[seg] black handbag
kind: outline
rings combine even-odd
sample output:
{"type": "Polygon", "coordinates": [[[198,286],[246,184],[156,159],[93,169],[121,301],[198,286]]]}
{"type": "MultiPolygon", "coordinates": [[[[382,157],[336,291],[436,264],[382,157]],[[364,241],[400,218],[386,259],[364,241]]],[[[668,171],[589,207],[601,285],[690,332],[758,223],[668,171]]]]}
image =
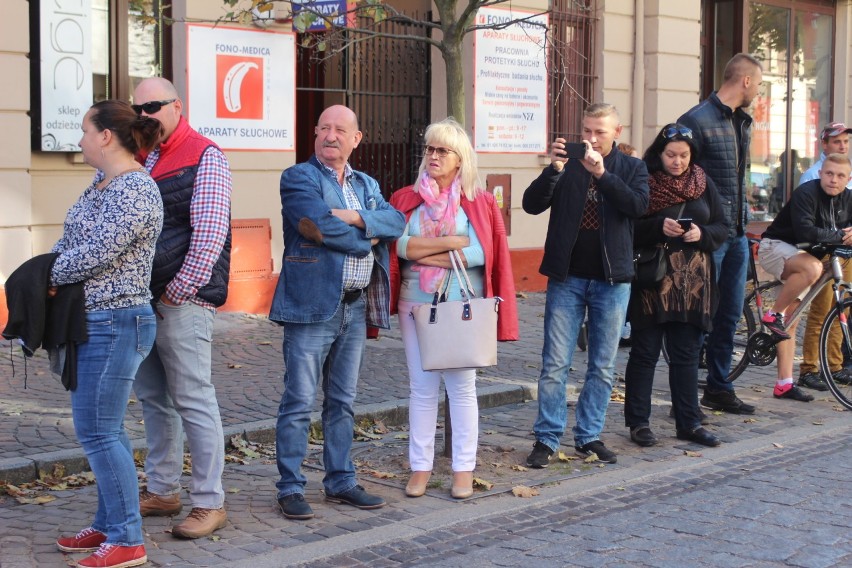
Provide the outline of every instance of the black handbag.
{"type": "MultiPolygon", "coordinates": [[[[668,243],[662,243],[656,245],[634,249],[633,257],[634,269],[633,285],[639,288],[651,288],[655,287],[662,281],[665,276],[667,268],[666,254],[668,247],[668,243]]],[[[686,203],[684,202],[681,206],[676,217],[679,218],[683,211],[686,203]]]]}
{"type": "Polygon", "coordinates": [[[634,270],[633,285],[639,288],[652,288],[657,286],[665,276],[667,267],[666,256],[667,244],[662,244],[649,247],[644,247],[639,249],[635,249],[633,254],[634,270]]]}

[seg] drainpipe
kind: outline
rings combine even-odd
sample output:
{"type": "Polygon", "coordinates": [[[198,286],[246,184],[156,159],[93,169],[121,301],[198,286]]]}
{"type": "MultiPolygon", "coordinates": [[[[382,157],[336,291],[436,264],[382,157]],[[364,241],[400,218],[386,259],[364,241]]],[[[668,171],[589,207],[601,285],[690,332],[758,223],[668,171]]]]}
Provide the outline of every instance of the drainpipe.
{"type": "Polygon", "coordinates": [[[640,156],[644,154],[644,111],[645,79],[644,50],[644,8],[645,0],[635,0],[634,21],[634,57],[631,125],[631,137],[630,144],[636,148],[640,156]]]}

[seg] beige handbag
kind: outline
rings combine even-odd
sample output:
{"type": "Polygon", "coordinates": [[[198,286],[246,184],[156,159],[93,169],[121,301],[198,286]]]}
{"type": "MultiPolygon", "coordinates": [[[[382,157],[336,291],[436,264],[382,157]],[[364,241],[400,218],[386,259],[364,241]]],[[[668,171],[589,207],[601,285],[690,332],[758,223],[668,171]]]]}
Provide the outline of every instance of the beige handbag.
{"type": "Polygon", "coordinates": [[[501,297],[476,298],[468,276],[457,251],[450,251],[452,270],[459,285],[462,297],[461,301],[445,301],[451,276],[446,278],[435,294],[432,302],[413,306],[411,316],[414,320],[423,371],[456,370],[492,366],[497,364],[497,320],[501,297]]]}

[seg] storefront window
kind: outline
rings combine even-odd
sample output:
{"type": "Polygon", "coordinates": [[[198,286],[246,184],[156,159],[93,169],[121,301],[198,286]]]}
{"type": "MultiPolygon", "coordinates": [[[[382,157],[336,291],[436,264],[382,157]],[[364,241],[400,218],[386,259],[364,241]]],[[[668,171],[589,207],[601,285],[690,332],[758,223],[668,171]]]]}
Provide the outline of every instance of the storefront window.
{"type": "Polygon", "coordinates": [[[162,24],[161,2],[157,0],[92,0],[92,24],[94,97],[96,101],[108,98],[119,98],[128,99],[136,85],[144,78],[162,75],[163,52],[160,41],[162,24]],[[115,38],[111,43],[110,32],[112,25],[118,26],[115,35],[126,37],[126,49],[120,38],[115,38]]]}
{"type": "Polygon", "coordinates": [[[746,182],[754,220],[772,220],[796,187],[803,172],[818,159],[820,151],[817,138],[821,125],[830,121],[833,77],[833,15],[798,4],[792,7],[751,1],[748,7],[749,37],[748,51],[761,60],[764,66],[764,81],[761,93],[753,104],[752,113],[755,120],[750,151],[751,165],[746,182]]]}

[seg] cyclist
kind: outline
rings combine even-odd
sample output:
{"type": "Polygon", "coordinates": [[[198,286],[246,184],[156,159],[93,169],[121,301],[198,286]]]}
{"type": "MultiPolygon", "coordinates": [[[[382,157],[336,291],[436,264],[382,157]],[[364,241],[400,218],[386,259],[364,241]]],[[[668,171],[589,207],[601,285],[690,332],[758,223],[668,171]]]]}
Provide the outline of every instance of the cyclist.
{"type": "Polygon", "coordinates": [[[778,379],[772,396],[808,402],[814,397],[792,383],[793,359],[795,351],[795,324],[788,329],[784,324],[784,314],[795,309],[804,295],[822,274],[823,266],[818,258],[796,248],[795,244],[800,242],[852,245],[852,193],[845,190],[852,168],[847,155],[834,153],[826,156],[818,179],[800,185],[772,223],[763,234],[758,255],[761,266],[768,272],[783,282],[773,309],[766,312],[762,322],[779,341],[777,348],[778,379]]]}
{"type": "MultiPolygon", "coordinates": [[[[819,372],[818,347],[820,331],[824,320],[834,303],[833,290],[827,285],[812,301],[808,311],[806,327],[803,337],[802,354],[797,385],[822,391],[827,391],[828,387],[819,372]]],[[[826,155],[834,153],[849,155],[849,138],[852,129],[840,122],[831,122],[822,129],[820,137],[822,148],[821,157],[801,175],[799,185],[818,178],[826,155]]],[[[834,376],[835,382],[849,381],[850,372],[843,367],[843,354],[841,348],[839,329],[836,337],[831,338],[828,352],[829,370],[834,376]]],[[[852,262],[844,262],[844,279],[852,281],[852,262]]],[[[846,185],[846,190],[852,190],[852,178],[846,185]]]]}

